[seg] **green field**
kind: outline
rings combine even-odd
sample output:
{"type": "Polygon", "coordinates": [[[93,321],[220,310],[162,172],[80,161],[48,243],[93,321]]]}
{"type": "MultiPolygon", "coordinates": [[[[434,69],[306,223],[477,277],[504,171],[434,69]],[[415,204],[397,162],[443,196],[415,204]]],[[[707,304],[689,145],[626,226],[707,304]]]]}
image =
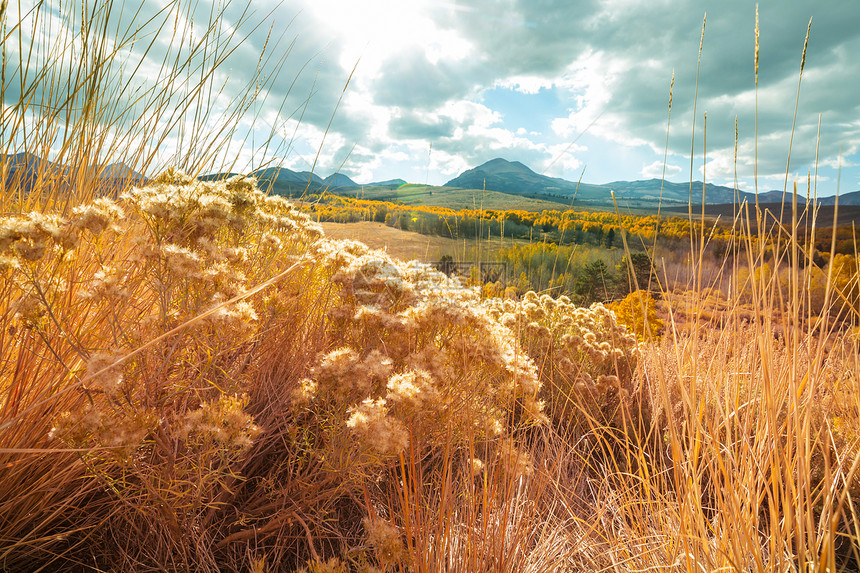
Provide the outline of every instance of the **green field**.
{"type": "Polygon", "coordinates": [[[365,187],[357,190],[338,188],[336,194],[344,196],[370,200],[397,202],[409,205],[433,206],[444,207],[456,210],[482,208],[486,209],[538,211],[547,210],[566,210],[572,208],[570,203],[557,202],[488,190],[454,188],[416,184],[407,184],[397,188],[381,187],[365,187]]]}

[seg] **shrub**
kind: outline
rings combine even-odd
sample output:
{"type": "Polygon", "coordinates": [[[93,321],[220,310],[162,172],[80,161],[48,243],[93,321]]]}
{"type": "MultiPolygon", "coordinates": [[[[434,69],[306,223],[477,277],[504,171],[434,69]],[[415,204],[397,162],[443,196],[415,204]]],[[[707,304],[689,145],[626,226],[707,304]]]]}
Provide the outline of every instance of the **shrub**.
{"type": "Polygon", "coordinates": [[[551,405],[550,411],[556,419],[568,422],[578,421],[581,429],[589,427],[592,420],[621,423],[635,392],[633,376],[641,353],[636,337],[617,321],[612,312],[601,304],[595,303],[589,308],[577,307],[565,295],[556,299],[529,291],[521,301],[492,299],[485,302],[492,316],[516,333],[528,354],[536,360],[544,388],[544,396],[551,405]]]}
{"type": "Polygon", "coordinates": [[[65,495],[48,504],[46,467],[39,459],[11,457],[15,469],[35,468],[15,489],[3,488],[0,505],[19,516],[6,538],[37,532],[40,540],[22,544],[16,555],[48,550],[72,557],[87,539],[87,555],[102,567],[182,563],[182,569],[231,559],[230,548],[250,540],[296,557],[335,553],[357,543],[357,523],[378,517],[356,499],[398,475],[405,455],[432,469],[446,450],[469,481],[475,464],[503,467],[518,475],[529,468],[516,440],[516,429],[545,421],[536,368],[508,329],[498,324],[481,304],[479,293],[422,264],[399,262],[357,243],[327,241],[316,224],[281,198],[264,196],[249,177],[202,183],[170,169],[146,187],[132,189],[115,203],[104,198],[74,210],[69,216],[30,214],[0,220],[7,341],[2,361],[20,366],[3,370],[2,388],[13,387],[13,373],[50,354],[49,368],[30,368],[13,409],[5,409],[1,427],[8,445],[11,428],[30,431],[32,447],[57,449],[74,471],[50,488],[65,495]],[[334,514],[343,520],[332,547],[317,546],[334,514]],[[56,536],[72,518],[85,525],[75,533],[56,536]],[[293,529],[308,545],[296,545],[283,531],[293,529]],[[41,511],[31,507],[40,494],[41,511]],[[31,496],[16,499],[22,488],[31,496]]]}
{"type": "Polygon", "coordinates": [[[610,303],[607,307],[614,312],[619,323],[625,325],[630,331],[635,333],[640,341],[654,341],[658,339],[663,327],[663,323],[656,315],[656,302],[649,292],[642,290],[638,290],[629,294],[621,301],[610,303]]]}

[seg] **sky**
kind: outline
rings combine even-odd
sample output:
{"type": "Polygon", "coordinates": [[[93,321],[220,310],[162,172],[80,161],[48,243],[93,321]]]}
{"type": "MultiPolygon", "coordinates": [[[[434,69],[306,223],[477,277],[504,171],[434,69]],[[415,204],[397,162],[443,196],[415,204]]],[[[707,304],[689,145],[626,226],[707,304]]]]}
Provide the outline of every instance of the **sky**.
{"type": "MultiPolygon", "coordinates": [[[[672,181],[700,180],[754,190],[756,170],[759,190],[782,189],[797,180],[805,190],[808,175],[817,176],[816,189],[823,196],[860,190],[860,5],[848,0],[772,0],[759,2],[760,53],[758,87],[754,70],[756,3],[744,1],[582,0],[254,0],[249,13],[242,2],[229,3],[218,21],[228,28],[235,22],[243,41],[223,65],[225,93],[246,88],[263,52],[272,55],[273,70],[252,111],[225,146],[250,165],[264,161],[325,176],[337,170],[360,183],[397,178],[440,186],[463,171],[496,157],[520,161],[539,173],[592,183],[663,177],[672,181]],[[248,146],[273,134],[277,141],[265,154],[248,146]],[[801,80],[801,60],[810,17],[812,22],[801,80]],[[242,15],[263,25],[241,27],[242,15]]],[[[142,15],[169,4],[168,0],[144,0],[142,15]]],[[[201,2],[195,10],[207,12],[210,5],[201,2]]]]}

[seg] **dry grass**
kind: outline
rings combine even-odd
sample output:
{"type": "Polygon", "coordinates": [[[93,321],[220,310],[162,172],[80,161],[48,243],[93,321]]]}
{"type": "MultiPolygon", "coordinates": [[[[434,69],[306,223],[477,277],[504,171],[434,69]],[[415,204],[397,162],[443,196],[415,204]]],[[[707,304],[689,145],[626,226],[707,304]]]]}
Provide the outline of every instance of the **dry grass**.
{"type": "Polygon", "coordinates": [[[382,250],[391,256],[403,260],[417,260],[425,262],[439,261],[443,255],[453,255],[455,260],[470,261],[481,261],[492,260],[492,255],[499,250],[514,245],[529,244],[526,240],[495,237],[463,240],[419,234],[411,231],[406,231],[375,222],[335,223],[322,222],[321,225],[327,236],[334,239],[345,239],[359,241],[374,249],[382,250]]]}
{"type": "Polygon", "coordinates": [[[369,222],[345,223],[329,223],[325,222],[321,224],[327,236],[336,239],[345,239],[359,241],[374,249],[383,250],[393,257],[404,260],[438,261],[443,254],[462,251],[463,242],[448,238],[424,235],[415,232],[405,231],[379,223],[369,222]]]}

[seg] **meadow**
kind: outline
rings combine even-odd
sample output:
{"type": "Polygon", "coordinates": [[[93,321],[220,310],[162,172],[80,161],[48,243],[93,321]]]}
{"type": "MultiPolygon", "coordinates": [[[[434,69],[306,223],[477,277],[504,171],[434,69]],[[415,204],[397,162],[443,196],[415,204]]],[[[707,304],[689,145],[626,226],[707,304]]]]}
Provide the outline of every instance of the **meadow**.
{"type": "Polygon", "coordinates": [[[491,190],[465,189],[442,187],[414,184],[408,184],[395,188],[361,188],[361,190],[341,190],[339,194],[356,199],[389,202],[407,205],[434,207],[442,207],[455,210],[470,209],[487,209],[506,210],[515,209],[529,211],[568,209],[570,205],[566,203],[519,196],[491,190]]]}
{"type": "MultiPolygon", "coordinates": [[[[217,13],[191,55],[178,46],[158,84],[130,101],[112,97],[132,67],[118,60],[132,37],[106,42],[110,2],[88,14],[77,38],[7,56],[7,46],[27,32],[2,5],[4,96],[20,87],[19,105],[3,107],[0,217],[0,568],[12,571],[304,571],[308,573],[639,571],[851,571],[860,568],[860,316],[858,252],[837,252],[837,231],[822,254],[816,224],[800,225],[797,206],[783,225],[751,228],[758,215],[752,207],[728,229],[687,219],[684,277],[672,276],[664,264],[642,285],[633,265],[635,235],[646,248],[660,241],[618,214],[601,214],[633,282],[624,304],[582,306],[565,294],[542,292],[487,293],[417,261],[407,262],[349,239],[332,239],[298,203],[261,191],[252,177],[199,181],[195,174],[230,170],[217,148],[255,101],[255,85],[225,113],[212,107],[222,53],[242,42],[237,31],[220,29],[217,13]],[[64,169],[43,165],[25,180],[6,176],[17,152],[51,158],[64,169]],[[127,176],[104,193],[102,168],[118,160],[153,178],[144,186],[127,176]],[[184,139],[175,156],[161,158],[155,143],[171,140],[178,128],[184,139]],[[651,297],[674,300],[658,325],[651,297]]],[[[568,220],[546,218],[547,230],[568,220]]],[[[174,22],[171,4],[164,25],[174,22]]]]}

